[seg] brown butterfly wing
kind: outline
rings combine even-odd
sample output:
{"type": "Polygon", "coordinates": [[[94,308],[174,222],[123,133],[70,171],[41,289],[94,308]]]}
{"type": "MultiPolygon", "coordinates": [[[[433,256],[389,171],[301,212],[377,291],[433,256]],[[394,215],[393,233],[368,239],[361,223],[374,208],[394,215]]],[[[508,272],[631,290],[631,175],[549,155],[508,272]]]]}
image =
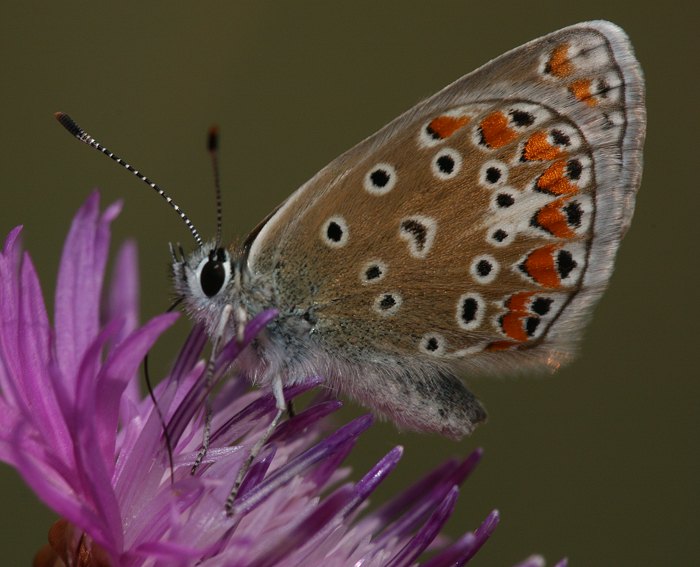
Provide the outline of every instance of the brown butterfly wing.
{"type": "MultiPolygon", "coordinates": [[[[249,264],[253,272],[271,275],[279,308],[308,314],[314,325],[314,341],[321,351],[344,362],[338,368],[368,365],[388,369],[376,383],[346,385],[338,378],[341,387],[394,417],[455,388],[452,370],[490,370],[534,364],[557,367],[571,355],[576,337],[610,276],[617,246],[630,221],[640,176],[644,120],[642,78],[623,32],[611,24],[596,22],[565,29],[516,49],[463,78],[417,106],[327,166],[289,199],[263,228],[250,249],[249,264]],[[406,399],[394,401],[383,391],[414,375],[424,377],[430,388],[413,388],[406,399]]],[[[432,405],[426,417],[402,419],[412,427],[437,430],[441,417],[458,412],[459,403],[472,408],[455,419],[464,422],[463,433],[485,414],[463,387],[453,404],[432,405]]]]}

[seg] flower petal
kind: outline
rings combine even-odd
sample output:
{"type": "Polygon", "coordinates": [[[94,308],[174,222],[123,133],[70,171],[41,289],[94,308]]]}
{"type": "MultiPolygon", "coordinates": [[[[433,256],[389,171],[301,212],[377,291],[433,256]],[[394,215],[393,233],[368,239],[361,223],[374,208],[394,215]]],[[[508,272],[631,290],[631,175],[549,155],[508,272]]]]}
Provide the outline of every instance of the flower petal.
{"type": "Polygon", "coordinates": [[[104,300],[102,322],[106,323],[118,317],[124,320],[123,326],[115,338],[116,345],[136,329],[139,321],[139,286],[138,257],[136,245],[134,241],[129,240],[124,242],[118,251],[112,270],[113,274],[108,293],[104,300]]]}
{"type": "Polygon", "coordinates": [[[21,268],[20,291],[20,309],[19,316],[17,352],[21,358],[21,370],[15,375],[14,380],[21,388],[23,398],[26,404],[27,418],[45,440],[48,447],[65,459],[70,451],[70,442],[64,417],[52,383],[52,376],[47,370],[50,364],[50,327],[37,275],[30,257],[25,253],[21,268]]]}
{"type": "MultiPolygon", "coordinates": [[[[93,192],[75,216],[64,247],[60,265],[56,290],[55,307],[55,322],[58,366],[67,381],[72,381],[74,376],[73,370],[78,367],[84,354],[99,330],[99,306],[110,235],[108,226],[121,210],[121,203],[116,203],[107,208],[103,215],[99,211],[99,193],[93,192]]],[[[72,392],[69,383],[66,392],[72,392]]]]}
{"type": "Polygon", "coordinates": [[[118,429],[118,411],[120,406],[114,403],[114,400],[120,399],[129,383],[134,382],[133,378],[142,360],[162,333],[172,325],[179,317],[179,313],[167,313],[156,317],[132,333],[116,346],[104,364],[96,380],[95,393],[100,392],[94,398],[94,412],[100,418],[92,420],[104,463],[114,461],[116,433],[118,429]]]}
{"type": "Polygon", "coordinates": [[[480,459],[482,454],[480,450],[475,450],[463,462],[458,464],[453,461],[449,461],[403,493],[397,498],[378,510],[376,516],[382,518],[384,524],[399,516],[394,522],[378,536],[377,541],[385,541],[394,537],[405,537],[425,522],[426,518],[431,514],[436,502],[442,501],[453,486],[460,485],[463,481],[473,470],[480,459]]]}
{"type": "Polygon", "coordinates": [[[424,563],[423,567],[461,567],[469,560],[465,558],[475,546],[477,538],[472,532],[468,532],[447,548],[441,551],[440,553],[424,563]]]}
{"type": "Polygon", "coordinates": [[[15,383],[15,376],[21,375],[23,371],[18,353],[19,332],[18,328],[21,291],[21,286],[19,282],[22,254],[20,237],[21,227],[16,227],[9,234],[5,241],[0,259],[0,386],[3,395],[7,401],[16,404],[24,403],[22,394],[17,391],[19,385],[15,383]]]}
{"type": "MultiPolygon", "coordinates": [[[[137,244],[130,240],[122,244],[117,253],[112,270],[112,276],[108,292],[104,300],[101,320],[106,323],[118,317],[122,318],[124,324],[113,340],[112,348],[136,329],[139,321],[139,282],[137,244]]],[[[123,413],[128,405],[137,404],[141,398],[137,380],[129,380],[121,404],[122,419],[128,417],[123,413]]]]}
{"type": "Polygon", "coordinates": [[[354,443],[359,435],[370,426],[373,420],[370,414],[357,418],[339,429],[325,440],[291,460],[288,464],[271,475],[266,480],[244,497],[237,499],[233,511],[233,515],[240,513],[246,513],[258,506],[273,492],[290,481],[294,477],[321,460],[343,449],[346,445],[354,443]]]}
{"type": "Polygon", "coordinates": [[[407,567],[412,564],[436,537],[453,511],[459,492],[458,486],[453,486],[419,531],[411,539],[387,565],[387,567],[407,567]]]}

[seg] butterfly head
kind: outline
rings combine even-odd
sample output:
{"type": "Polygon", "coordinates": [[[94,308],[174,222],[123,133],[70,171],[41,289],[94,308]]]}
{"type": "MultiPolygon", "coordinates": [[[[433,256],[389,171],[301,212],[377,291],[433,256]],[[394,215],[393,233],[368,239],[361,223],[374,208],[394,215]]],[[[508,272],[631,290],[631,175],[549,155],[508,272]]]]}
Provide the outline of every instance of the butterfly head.
{"type": "Polygon", "coordinates": [[[172,266],[175,293],[184,302],[185,308],[201,321],[213,321],[227,303],[231,303],[231,297],[235,295],[236,282],[240,280],[240,269],[229,251],[215,242],[210,242],[202,245],[189,254],[184,254],[181,248],[177,250],[171,246],[172,266]]]}
{"type": "Polygon", "coordinates": [[[217,319],[225,305],[231,303],[230,298],[235,295],[234,282],[240,287],[242,262],[233,260],[230,252],[221,246],[222,220],[221,192],[219,181],[218,156],[218,133],[215,127],[210,129],[207,144],[212,160],[215,178],[217,221],[216,239],[206,244],[190,219],[185,213],[161,187],[128,163],[98,142],[65,113],[57,112],[54,116],[64,128],[80,141],[99,151],[130,172],[160,195],[178,215],[190,232],[197,246],[194,252],[186,254],[180,245],[176,248],[171,245],[172,271],[178,302],[183,301],[187,310],[198,320],[208,324],[217,319]]]}

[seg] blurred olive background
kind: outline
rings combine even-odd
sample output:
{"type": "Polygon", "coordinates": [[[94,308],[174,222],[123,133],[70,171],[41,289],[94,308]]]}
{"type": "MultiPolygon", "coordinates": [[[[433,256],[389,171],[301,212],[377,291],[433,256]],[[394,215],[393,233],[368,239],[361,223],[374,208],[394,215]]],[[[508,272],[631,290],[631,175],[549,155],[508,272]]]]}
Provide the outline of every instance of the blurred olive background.
{"type": "MultiPolygon", "coordinates": [[[[501,511],[502,523],[473,564],[487,566],[510,565],[536,551],[552,562],[566,555],[577,566],[697,565],[699,517],[698,388],[698,182],[690,167],[697,161],[698,99],[696,20],[692,3],[636,1],[540,2],[387,2],[357,1],[207,2],[185,10],[170,2],[3,3],[0,21],[1,100],[0,169],[1,190],[0,231],[23,222],[25,242],[37,265],[50,304],[62,242],[72,215],[93,187],[100,187],[105,203],[124,198],[127,207],[114,226],[114,243],[135,237],[141,250],[144,320],[168,307],[167,241],[191,242],[180,220],[149,189],[103,157],[72,139],[51,118],[55,110],[68,112],[90,133],[167,188],[205,235],[213,232],[212,174],[204,139],[210,123],[219,124],[227,236],[244,235],[274,206],[330,160],[421,99],[501,53],[538,36],[579,21],[602,18],[616,22],[630,34],[647,78],[649,119],[644,178],[633,225],[620,250],[615,275],[588,328],[579,359],[556,376],[472,380],[471,384],[489,409],[490,422],[460,444],[430,436],[397,432],[391,424],[379,424],[364,436],[350,460],[356,478],[391,447],[400,443],[407,449],[399,468],[374,497],[374,503],[390,496],[451,455],[464,456],[479,445],[485,449],[485,459],[465,485],[448,532],[455,536],[474,528],[493,507],[501,511]]],[[[27,565],[55,517],[41,505],[12,469],[0,465],[0,547],[3,565],[27,565]]],[[[155,349],[156,367],[163,367],[188,326],[184,323],[155,349]]]]}

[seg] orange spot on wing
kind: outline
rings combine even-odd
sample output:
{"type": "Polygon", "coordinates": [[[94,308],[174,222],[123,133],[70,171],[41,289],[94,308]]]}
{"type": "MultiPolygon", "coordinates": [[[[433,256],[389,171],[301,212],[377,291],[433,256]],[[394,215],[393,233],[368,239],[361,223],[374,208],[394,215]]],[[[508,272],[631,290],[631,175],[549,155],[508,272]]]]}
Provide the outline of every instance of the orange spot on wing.
{"type": "Polygon", "coordinates": [[[480,127],[482,138],[485,144],[492,148],[499,148],[513,141],[517,135],[515,131],[508,126],[508,118],[503,112],[495,111],[485,117],[480,123],[480,127]]]}
{"type": "Polygon", "coordinates": [[[567,163],[566,160],[558,160],[547,168],[537,181],[536,185],[538,189],[556,195],[572,195],[578,192],[576,185],[572,184],[565,175],[567,163]]]}
{"type": "Polygon", "coordinates": [[[466,125],[470,119],[468,116],[460,116],[458,117],[443,115],[435,118],[429,123],[428,128],[431,135],[440,139],[444,139],[449,137],[455,133],[459,129],[466,125]]]}
{"type": "Polygon", "coordinates": [[[563,43],[555,48],[550,56],[545,68],[546,72],[556,77],[562,78],[570,75],[573,71],[573,66],[568,57],[569,43],[563,43]]]}
{"type": "Polygon", "coordinates": [[[528,336],[523,324],[523,318],[527,315],[511,312],[504,314],[501,321],[502,329],[506,335],[515,340],[522,342],[527,340],[528,336]]]}
{"type": "Polygon", "coordinates": [[[569,91],[580,101],[584,102],[592,107],[598,105],[598,100],[592,95],[591,88],[592,81],[589,79],[582,79],[572,82],[569,86],[569,91]]]}
{"type": "Polygon", "coordinates": [[[509,297],[505,305],[509,311],[523,314],[527,314],[529,311],[530,298],[534,295],[534,292],[518,292],[509,297]]]}
{"type": "Polygon", "coordinates": [[[555,265],[554,253],[557,248],[557,245],[546,245],[531,252],[524,261],[523,266],[528,275],[539,284],[545,287],[552,288],[558,288],[561,284],[561,280],[555,265]]]}
{"type": "Polygon", "coordinates": [[[528,161],[547,161],[552,160],[563,154],[562,150],[550,144],[547,131],[538,131],[531,135],[525,145],[523,155],[524,159],[528,161]]]}
{"type": "Polygon", "coordinates": [[[535,218],[538,225],[556,237],[563,238],[571,238],[575,236],[575,233],[568,224],[566,215],[560,210],[568,199],[564,198],[559,198],[547,204],[538,211],[535,218]]]}
{"type": "Polygon", "coordinates": [[[510,338],[516,341],[521,342],[527,341],[529,338],[524,321],[530,317],[530,306],[532,298],[535,292],[519,292],[512,295],[506,300],[505,305],[508,312],[501,317],[500,322],[502,331],[510,338]]]}

